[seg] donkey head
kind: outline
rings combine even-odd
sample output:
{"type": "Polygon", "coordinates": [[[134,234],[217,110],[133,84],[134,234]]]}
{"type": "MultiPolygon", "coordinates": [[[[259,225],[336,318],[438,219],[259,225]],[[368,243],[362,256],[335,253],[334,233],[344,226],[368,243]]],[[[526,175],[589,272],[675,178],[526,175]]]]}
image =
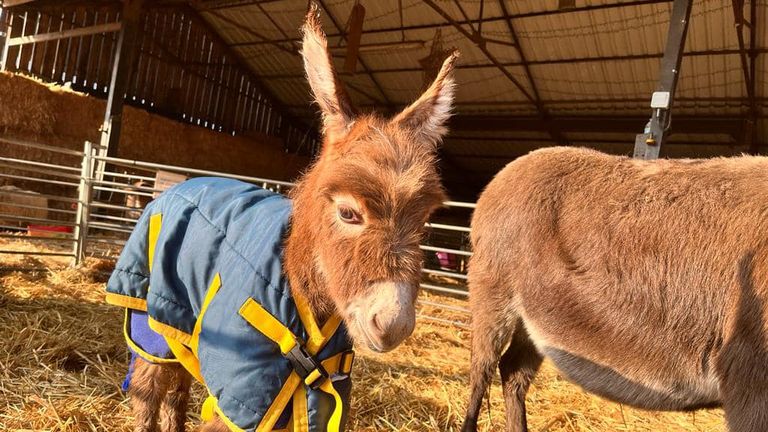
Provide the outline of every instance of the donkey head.
{"type": "Polygon", "coordinates": [[[415,323],[415,301],[419,288],[422,253],[419,246],[428,217],[446,199],[436,167],[436,148],[446,131],[444,125],[452,107],[454,81],[452,71],[457,52],[446,59],[436,79],[419,99],[391,119],[356,113],[336,74],[315,7],[311,8],[303,28],[303,58],[308,81],[322,113],[324,142],[319,157],[293,190],[294,210],[291,232],[286,245],[286,271],[293,287],[307,296],[316,313],[325,317],[335,312],[341,314],[354,340],[380,352],[391,350],[413,331],[415,323]]]}

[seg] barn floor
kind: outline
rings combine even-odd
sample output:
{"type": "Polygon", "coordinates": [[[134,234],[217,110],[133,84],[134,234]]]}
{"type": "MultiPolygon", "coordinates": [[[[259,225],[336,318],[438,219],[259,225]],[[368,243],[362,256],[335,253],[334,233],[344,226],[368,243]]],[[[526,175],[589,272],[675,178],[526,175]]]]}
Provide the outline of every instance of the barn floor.
{"type": "MultiPolygon", "coordinates": [[[[128,359],[121,335],[122,312],[103,303],[104,262],[90,261],[83,268],[43,271],[34,273],[0,272],[0,431],[129,431],[132,420],[127,402],[119,388],[128,359]]],[[[406,343],[392,353],[377,355],[360,350],[356,364],[353,409],[349,431],[454,431],[459,430],[467,399],[469,350],[469,332],[457,328],[422,320],[406,343]]],[[[687,413],[651,413],[620,406],[586,394],[564,380],[546,363],[528,395],[529,423],[533,431],[724,431],[721,410],[687,413]]],[[[481,431],[503,430],[503,402],[498,382],[492,388],[490,408],[482,410],[481,431]]],[[[54,264],[51,260],[5,255],[0,255],[0,266],[42,267],[54,264]]],[[[28,243],[0,241],[0,249],[33,249],[28,243]]],[[[456,319],[446,311],[425,311],[434,316],[456,319]]],[[[197,387],[193,410],[198,411],[202,393],[197,387]]],[[[197,424],[197,413],[191,412],[189,426],[197,424]]]]}

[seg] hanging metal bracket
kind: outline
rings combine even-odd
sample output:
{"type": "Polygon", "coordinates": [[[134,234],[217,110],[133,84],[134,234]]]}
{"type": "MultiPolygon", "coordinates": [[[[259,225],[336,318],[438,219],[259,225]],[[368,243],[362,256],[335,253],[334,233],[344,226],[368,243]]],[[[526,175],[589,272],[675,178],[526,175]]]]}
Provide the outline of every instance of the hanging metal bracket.
{"type": "Polygon", "coordinates": [[[656,90],[653,94],[651,101],[652,115],[643,133],[636,136],[634,151],[634,157],[641,159],[657,159],[661,148],[671,124],[671,109],[673,105],[675,90],[679,74],[693,0],[675,0],[673,5],[664,55],[661,62],[659,83],[656,90]]]}

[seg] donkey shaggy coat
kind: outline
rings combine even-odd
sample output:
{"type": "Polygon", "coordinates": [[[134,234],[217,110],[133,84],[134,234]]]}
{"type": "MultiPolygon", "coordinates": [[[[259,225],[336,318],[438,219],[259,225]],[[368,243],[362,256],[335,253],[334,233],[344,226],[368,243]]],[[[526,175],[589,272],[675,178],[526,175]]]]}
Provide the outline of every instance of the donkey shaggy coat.
{"type": "Polygon", "coordinates": [[[526,431],[525,394],[544,356],[550,358],[566,377],[591,392],[614,401],[653,410],[686,410],[723,405],[731,432],[768,431],[768,334],[766,327],[768,292],[768,159],[750,156],[708,160],[644,161],[612,156],[586,149],[552,148],[536,151],[509,164],[489,185],[480,198],[472,222],[473,257],[469,269],[470,300],[473,317],[471,399],[463,430],[476,431],[479,407],[497,363],[500,369],[507,412],[507,431],[526,431]]]}

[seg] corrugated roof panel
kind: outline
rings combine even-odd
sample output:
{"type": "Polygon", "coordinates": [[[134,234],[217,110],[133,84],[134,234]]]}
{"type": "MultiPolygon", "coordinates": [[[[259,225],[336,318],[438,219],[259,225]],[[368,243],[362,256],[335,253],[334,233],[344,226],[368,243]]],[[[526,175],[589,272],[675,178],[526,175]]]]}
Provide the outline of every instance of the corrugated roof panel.
{"type": "MultiPolygon", "coordinates": [[[[634,143],[635,135],[637,134],[629,133],[603,132],[599,133],[591,132],[567,132],[566,138],[579,142],[592,140],[599,141],[604,141],[625,142],[634,143]]],[[[733,144],[736,142],[729,135],[721,134],[674,134],[669,137],[669,142],[676,143],[691,143],[695,144],[718,143],[724,143],[733,144]]],[[[636,133],[642,133],[641,126],[636,133]]]]}
{"type": "Polygon", "coordinates": [[[469,103],[459,103],[455,110],[456,113],[470,115],[483,115],[481,114],[496,115],[525,116],[531,116],[537,114],[535,106],[529,103],[512,104],[500,103],[495,104],[469,103]]]}
{"type": "Polygon", "coordinates": [[[627,67],[626,62],[611,62],[549,65],[533,65],[531,69],[541,96],[543,100],[565,100],[572,99],[576,101],[603,99],[611,99],[649,97],[656,83],[657,68],[655,60],[640,60],[631,62],[639,67],[633,68],[633,80],[620,72],[627,67]]]}
{"type": "MultiPolygon", "coordinates": [[[[428,5],[418,0],[405,0],[403,4],[403,21],[405,25],[418,25],[431,24],[444,21],[441,15],[428,5]]],[[[389,11],[384,18],[381,12],[366,12],[366,20],[369,16],[377,18],[375,22],[377,28],[393,27],[400,24],[399,12],[396,1],[388,3],[389,7],[384,6],[385,2],[365,3],[366,9],[370,9],[370,5],[376,4],[379,9],[389,11]]],[[[438,0],[434,1],[440,8],[451,16],[457,21],[463,21],[464,17],[454,1],[438,0]]],[[[480,0],[462,0],[460,4],[471,20],[476,20],[479,16],[480,0]]],[[[501,15],[501,10],[496,2],[490,1],[484,1],[483,17],[497,17],[501,15]]]]}
{"type": "Polygon", "coordinates": [[[281,101],[284,105],[293,106],[300,106],[307,105],[310,99],[310,93],[309,86],[303,81],[285,81],[279,80],[270,82],[270,86],[273,92],[280,95],[281,101]]]}
{"type": "Polygon", "coordinates": [[[551,137],[547,132],[537,131],[510,130],[504,131],[485,131],[479,130],[470,132],[458,131],[451,134],[451,138],[459,140],[469,140],[473,138],[480,138],[484,140],[504,142],[505,141],[525,140],[528,139],[533,140],[550,139],[551,137]]]}
{"type": "Polygon", "coordinates": [[[668,19],[668,4],[652,4],[628,8],[591,11],[528,18],[515,20],[514,24],[524,49],[530,60],[544,60],[588,57],[617,56],[631,54],[642,54],[662,52],[668,19]]]}
{"type": "Polygon", "coordinates": [[[303,69],[301,58],[297,55],[280,50],[270,46],[262,45],[257,46],[240,46],[235,48],[240,52],[242,57],[253,64],[259,74],[273,74],[284,73],[289,70],[303,69]]]}
{"type": "Polygon", "coordinates": [[[540,139],[507,139],[495,141],[468,139],[460,139],[450,138],[446,139],[444,146],[445,150],[454,155],[481,156],[485,155],[496,156],[502,156],[508,154],[517,152],[522,147],[528,146],[537,147],[555,145],[554,141],[547,137],[543,137],[540,139]]]}
{"type": "MultiPolygon", "coordinates": [[[[588,115],[595,116],[636,115],[641,119],[650,116],[649,100],[659,78],[660,56],[665,46],[672,1],[652,4],[540,15],[514,19],[513,25],[519,37],[542,100],[551,115],[588,115]],[[566,59],[629,56],[641,57],[633,60],[611,59],[565,63],[566,59]]],[[[423,87],[420,60],[427,56],[436,29],[441,28],[444,46],[461,49],[460,65],[484,65],[479,68],[462,68],[457,71],[457,112],[463,114],[507,114],[516,116],[536,114],[535,107],[488,59],[473,41],[464,36],[429,6],[418,0],[403,0],[402,24],[429,27],[405,32],[405,40],[423,42],[423,47],[363,50],[360,57],[372,70],[403,69],[407,70],[374,74],[390,102],[399,106],[411,102],[423,87]]],[[[739,54],[721,51],[738,49],[731,0],[697,0],[694,4],[685,51],[705,54],[684,57],[674,115],[739,116],[748,112],[747,95],[739,54]]],[[[225,19],[204,14],[225,40],[236,43],[255,42],[237,48],[282,102],[298,112],[314,113],[299,57],[258,41],[255,32],[273,39],[297,39],[306,8],[306,0],[286,0],[220,10],[225,19]],[[262,14],[260,6],[271,15],[272,21],[262,14]]],[[[462,138],[450,137],[444,146],[449,154],[500,155],[502,159],[555,143],[547,132],[517,132],[465,131],[462,138]]],[[[661,153],[675,157],[689,152],[712,155],[743,151],[730,136],[675,134],[661,153]]],[[[483,16],[497,18],[482,25],[483,35],[503,43],[489,42],[486,48],[503,63],[520,63],[517,50],[505,43],[512,40],[497,2],[485,2],[483,16]]],[[[624,154],[631,151],[635,134],[577,133],[562,131],[565,136],[580,145],[591,142],[601,150],[624,154]]],[[[366,9],[365,31],[401,26],[398,2],[392,1],[362,1],[366,9]]],[[[379,88],[358,64],[357,74],[342,76],[355,103],[366,106],[383,104],[379,88]]],[[[514,15],[558,10],[558,0],[506,0],[507,9],[514,15]]],[[[768,110],[768,54],[759,54],[756,76],[758,106],[768,110]]],[[[354,0],[325,0],[339,26],[345,27],[354,0]]],[[[399,42],[404,35],[399,31],[363,33],[363,45],[399,42]]],[[[768,8],[762,1],[758,5],[758,48],[768,48],[768,32],[761,30],[768,21],[768,8]]],[[[506,69],[530,94],[534,93],[522,66],[511,66],[506,69]]],[[[473,158],[468,168],[492,171],[500,167],[500,161],[473,158]]],[[[457,21],[465,19],[453,0],[434,0],[457,21]]],[[[460,1],[470,19],[479,17],[480,0],[460,1]]],[[[340,38],[330,37],[329,46],[338,48],[335,61],[340,70],[345,52],[340,38]]],[[[577,7],[608,5],[634,0],[579,0],[577,7]]],[[[338,33],[324,10],[321,14],[326,33],[338,33]]],[[[760,137],[768,136],[768,121],[759,121],[760,137]]],[[[286,49],[299,48],[295,42],[284,42],[286,49]]]]}
{"type": "MultiPolygon", "coordinates": [[[[419,61],[429,54],[435,32],[435,29],[409,30],[406,40],[424,42],[424,46],[416,49],[406,49],[397,47],[390,49],[375,51],[365,51],[360,54],[373,69],[384,69],[404,67],[421,67],[419,61]]],[[[454,28],[449,26],[443,26],[441,32],[444,49],[457,48],[461,53],[460,64],[489,64],[487,57],[477,48],[476,44],[468,39],[454,28]]],[[[392,43],[401,41],[400,33],[384,33],[382,34],[363,35],[362,44],[392,43]]],[[[500,54],[496,48],[491,48],[498,56],[500,61],[506,62],[519,60],[515,51],[504,46],[500,54]]]]}
{"type": "Polygon", "coordinates": [[[738,55],[690,57],[683,60],[676,96],[691,98],[723,98],[728,97],[741,98],[746,96],[746,87],[744,83],[744,75],[738,55]]]}
{"type": "MultiPolygon", "coordinates": [[[[700,0],[695,2],[691,14],[686,46],[686,51],[702,51],[738,48],[731,0],[700,0]]],[[[666,29],[663,34],[666,35],[666,29]]]]}
{"type": "MultiPolygon", "coordinates": [[[[285,33],[292,37],[299,38],[299,30],[303,22],[307,9],[307,1],[278,1],[276,2],[262,2],[261,6],[264,10],[280,27],[285,33]]],[[[335,29],[327,15],[324,12],[321,16],[321,22],[328,33],[336,33],[335,29]]],[[[325,3],[330,4],[340,3],[337,0],[332,0],[325,3]]],[[[248,7],[249,9],[258,10],[258,5],[248,7]]]]}

